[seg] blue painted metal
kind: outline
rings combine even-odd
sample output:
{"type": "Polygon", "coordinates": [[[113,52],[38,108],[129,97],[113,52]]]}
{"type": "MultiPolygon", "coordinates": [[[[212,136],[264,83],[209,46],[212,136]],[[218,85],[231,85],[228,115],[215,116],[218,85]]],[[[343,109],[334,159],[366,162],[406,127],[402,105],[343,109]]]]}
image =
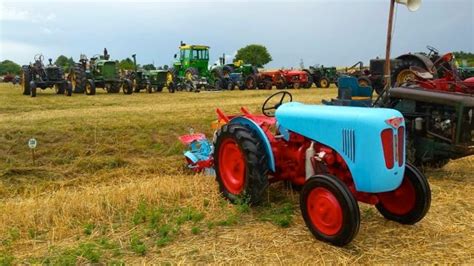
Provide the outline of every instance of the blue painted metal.
{"type": "Polygon", "coordinates": [[[381,138],[381,131],[391,127],[396,138],[397,132],[384,121],[396,117],[403,117],[401,113],[393,109],[352,107],[313,105],[309,105],[294,102],[281,105],[276,112],[276,118],[280,126],[330,147],[340,154],[347,164],[352,175],[357,191],[375,193],[389,191],[398,188],[402,181],[406,165],[399,166],[396,162],[393,169],[387,169],[385,162],[381,138]]]}
{"type": "Polygon", "coordinates": [[[349,106],[368,107],[372,106],[373,87],[367,87],[359,86],[357,78],[350,76],[341,76],[338,80],[338,95],[337,99],[332,99],[329,101],[323,100],[323,104],[328,105],[349,106]]]}
{"type": "Polygon", "coordinates": [[[271,171],[275,172],[276,170],[275,165],[275,161],[270,142],[269,141],[265,133],[260,126],[253,121],[247,118],[242,116],[237,116],[239,117],[235,117],[229,121],[229,124],[236,124],[245,125],[249,127],[254,130],[260,138],[263,144],[268,158],[268,166],[271,171]]]}
{"type": "MultiPolygon", "coordinates": [[[[189,146],[190,150],[184,152],[184,156],[190,160],[194,164],[200,161],[204,161],[209,159],[212,153],[212,145],[207,139],[203,139],[201,140],[194,141],[189,144],[189,146]]],[[[189,166],[187,167],[194,168],[190,166],[189,166]]]]}

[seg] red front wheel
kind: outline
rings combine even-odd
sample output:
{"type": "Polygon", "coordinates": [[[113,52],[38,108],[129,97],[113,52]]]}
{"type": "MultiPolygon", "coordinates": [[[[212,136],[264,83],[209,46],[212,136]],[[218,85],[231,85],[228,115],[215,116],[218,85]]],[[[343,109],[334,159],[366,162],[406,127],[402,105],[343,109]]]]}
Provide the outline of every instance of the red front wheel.
{"type": "Polygon", "coordinates": [[[429,184],[425,176],[415,167],[407,162],[403,180],[401,185],[396,190],[378,194],[379,202],[376,206],[378,210],[385,218],[404,224],[414,224],[422,219],[429,210],[431,201],[431,192],[429,184]]]}
{"type": "Polygon", "coordinates": [[[328,175],[317,175],[306,182],[301,193],[300,200],[300,206],[303,217],[308,228],[317,239],[328,242],[337,246],[342,246],[348,244],[358,233],[360,222],[360,214],[357,202],[345,184],[336,177],[328,175]]]}

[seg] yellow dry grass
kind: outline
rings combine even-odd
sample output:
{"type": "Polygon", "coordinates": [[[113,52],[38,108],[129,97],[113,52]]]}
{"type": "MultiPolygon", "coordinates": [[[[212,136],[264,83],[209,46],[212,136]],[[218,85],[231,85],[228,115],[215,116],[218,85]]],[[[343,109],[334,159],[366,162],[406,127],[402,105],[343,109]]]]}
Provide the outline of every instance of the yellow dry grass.
{"type": "MultiPolygon", "coordinates": [[[[219,196],[217,187],[212,177],[192,174],[183,168],[182,148],[176,137],[187,132],[190,127],[211,134],[210,123],[215,117],[214,109],[219,106],[227,112],[237,112],[241,105],[248,106],[251,111],[258,111],[263,99],[275,91],[237,91],[218,93],[135,94],[130,96],[99,94],[93,97],[74,95],[69,98],[46,92],[39,93],[36,99],[21,95],[20,88],[0,83],[0,263],[42,263],[67,264],[95,262],[104,263],[213,263],[258,264],[375,263],[474,263],[474,181],[471,174],[474,167],[474,157],[453,161],[441,169],[425,169],[432,188],[432,207],[424,220],[413,226],[404,226],[383,219],[372,206],[361,205],[361,227],[358,235],[351,244],[343,248],[333,247],[315,240],[306,228],[299,212],[298,194],[278,184],[272,185],[268,195],[269,201],[260,207],[249,209],[245,205],[231,206],[219,196]],[[281,214],[269,217],[267,212],[287,208],[291,209],[288,227],[278,225],[281,214]],[[26,142],[31,136],[38,139],[37,159],[34,166],[26,142]]],[[[335,96],[334,88],[292,91],[296,101],[319,103],[321,99],[335,96]]]]}

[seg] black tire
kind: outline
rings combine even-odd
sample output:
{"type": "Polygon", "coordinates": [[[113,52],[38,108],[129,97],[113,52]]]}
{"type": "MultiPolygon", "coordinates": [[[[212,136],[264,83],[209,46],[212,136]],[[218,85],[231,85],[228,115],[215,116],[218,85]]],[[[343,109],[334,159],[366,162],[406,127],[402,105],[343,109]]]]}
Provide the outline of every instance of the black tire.
{"type": "Polygon", "coordinates": [[[322,88],[329,88],[330,86],[330,80],[326,77],[321,77],[321,78],[318,83],[319,83],[319,86],[317,87],[322,88]]]}
{"type": "Polygon", "coordinates": [[[266,190],[269,184],[267,175],[269,171],[267,163],[267,156],[259,138],[252,130],[242,125],[230,124],[226,124],[217,131],[214,144],[215,150],[214,155],[214,161],[216,172],[216,179],[219,185],[219,189],[225,198],[234,203],[240,200],[248,201],[249,204],[256,205],[262,202],[266,190]],[[230,169],[240,169],[243,178],[240,192],[232,191],[231,185],[225,181],[231,177],[235,177],[234,173],[229,173],[230,169]],[[236,147],[233,152],[239,151],[242,161],[234,160],[225,160],[229,155],[230,152],[229,147],[236,147]]]}
{"type": "Polygon", "coordinates": [[[360,225],[360,212],[357,202],[346,185],[335,176],[327,175],[316,175],[308,180],[303,187],[300,197],[300,207],[305,222],[308,228],[317,239],[327,242],[337,246],[343,246],[349,243],[357,235],[360,225]],[[325,203],[336,203],[338,209],[335,207],[328,209],[315,208],[314,201],[315,201],[325,203]],[[332,202],[324,197],[320,198],[324,194],[332,198],[332,202]],[[327,215],[318,215],[321,211],[327,215]],[[326,213],[333,211],[329,215],[326,213]],[[330,215],[335,213],[337,215],[330,215]]]}
{"type": "Polygon", "coordinates": [[[156,90],[156,92],[162,92],[164,87],[163,85],[157,85],[156,90]]]}
{"type": "Polygon", "coordinates": [[[199,73],[197,69],[192,67],[189,67],[185,72],[185,80],[186,78],[188,74],[188,73],[192,75],[193,79],[193,80],[186,80],[189,81],[193,81],[194,79],[194,77],[199,75],[199,73]]]}
{"type": "Polygon", "coordinates": [[[75,65],[72,69],[69,75],[69,79],[72,84],[73,88],[72,88],[74,93],[84,93],[87,80],[85,71],[84,70],[82,64],[75,64],[75,65]]]}
{"type": "Polygon", "coordinates": [[[403,60],[403,61],[397,64],[393,67],[391,81],[391,86],[393,87],[403,85],[401,84],[397,84],[397,80],[399,75],[406,70],[409,70],[412,66],[421,68],[426,70],[427,71],[426,67],[422,62],[415,60],[403,60]]]}
{"type": "Polygon", "coordinates": [[[73,92],[71,83],[68,81],[67,80],[64,84],[64,94],[67,96],[72,96],[72,92],[73,92]]]}
{"type": "Polygon", "coordinates": [[[175,93],[176,89],[176,86],[174,82],[170,82],[172,83],[169,83],[167,87],[168,87],[169,94],[170,93],[175,93]]]}
{"type": "Polygon", "coordinates": [[[313,78],[312,76],[309,72],[305,72],[307,73],[308,81],[303,85],[303,89],[304,88],[308,89],[311,88],[312,85],[314,81],[313,82],[313,78]]]}
{"type": "Polygon", "coordinates": [[[214,82],[214,89],[219,90],[224,90],[225,88],[225,82],[223,78],[216,78],[214,82]]]}
{"type": "Polygon", "coordinates": [[[94,81],[92,79],[88,79],[87,81],[86,79],[86,84],[84,90],[87,96],[88,95],[95,95],[96,91],[96,87],[94,81]]]}
{"type": "Polygon", "coordinates": [[[135,78],[131,78],[133,79],[129,79],[131,80],[131,84],[133,92],[138,93],[140,92],[140,85],[138,84],[138,80],[135,78]]]}
{"type": "Polygon", "coordinates": [[[252,90],[256,89],[257,87],[257,79],[255,75],[248,75],[245,80],[245,89],[252,90]]]}
{"type": "Polygon", "coordinates": [[[376,206],[377,209],[386,219],[395,221],[402,224],[414,224],[421,220],[427,213],[431,204],[431,192],[429,184],[426,178],[416,167],[409,163],[406,163],[404,178],[400,187],[393,191],[378,194],[379,202],[376,206]]]}
{"type": "Polygon", "coordinates": [[[30,89],[30,96],[32,97],[36,97],[37,91],[37,86],[35,82],[34,81],[30,81],[29,85],[30,89]]]}
{"type": "Polygon", "coordinates": [[[122,82],[122,90],[125,95],[129,95],[133,93],[132,84],[130,80],[128,79],[124,79],[122,82]]]}
{"type": "Polygon", "coordinates": [[[30,88],[31,74],[28,66],[23,66],[22,69],[21,79],[21,83],[23,90],[23,95],[30,95],[30,88]]]}
{"type": "Polygon", "coordinates": [[[65,83],[61,84],[56,84],[55,83],[54,88],[56,92],[56,94],[65,94],[66,88],[65,83]]]}
{"type": "Polygon", "coordinates": [[[287,83],[284,77],[281,77],[279,82],[276,83],[276,89],[280,90],[288,88],[287,87],[287,83]]]}
{"type": "Polygon", "coordinates": [[[153,91],[153,89],[150,83],[148,81],[145,86],[145,88],[148,93],[152,93],[153,91]]]}

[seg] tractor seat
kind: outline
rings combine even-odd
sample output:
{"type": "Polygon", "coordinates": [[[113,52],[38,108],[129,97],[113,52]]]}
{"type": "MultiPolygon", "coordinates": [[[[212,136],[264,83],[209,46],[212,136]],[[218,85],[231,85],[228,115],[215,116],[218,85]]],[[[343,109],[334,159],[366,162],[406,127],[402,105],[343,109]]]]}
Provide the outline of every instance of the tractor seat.
{"type": "Polygon", "coordinates": [[[420,67],[412,66],[411,65],[410,69],[415,75],[421,78],[426,80],[427,79],[433,79],[434,75],[427,70],[420,67]]]}
{"type": "Polygon", "coordinates": [[[356,106],[364,107],[371,106],[372,102],[373,88],[370,86],[360,86],[358,82],[357,78],[350,76],[341,76],[338,80],[338,94],[337,99],[331,99],[331,101],[323,101],[323,104],[330,105],[356,106]]]}

